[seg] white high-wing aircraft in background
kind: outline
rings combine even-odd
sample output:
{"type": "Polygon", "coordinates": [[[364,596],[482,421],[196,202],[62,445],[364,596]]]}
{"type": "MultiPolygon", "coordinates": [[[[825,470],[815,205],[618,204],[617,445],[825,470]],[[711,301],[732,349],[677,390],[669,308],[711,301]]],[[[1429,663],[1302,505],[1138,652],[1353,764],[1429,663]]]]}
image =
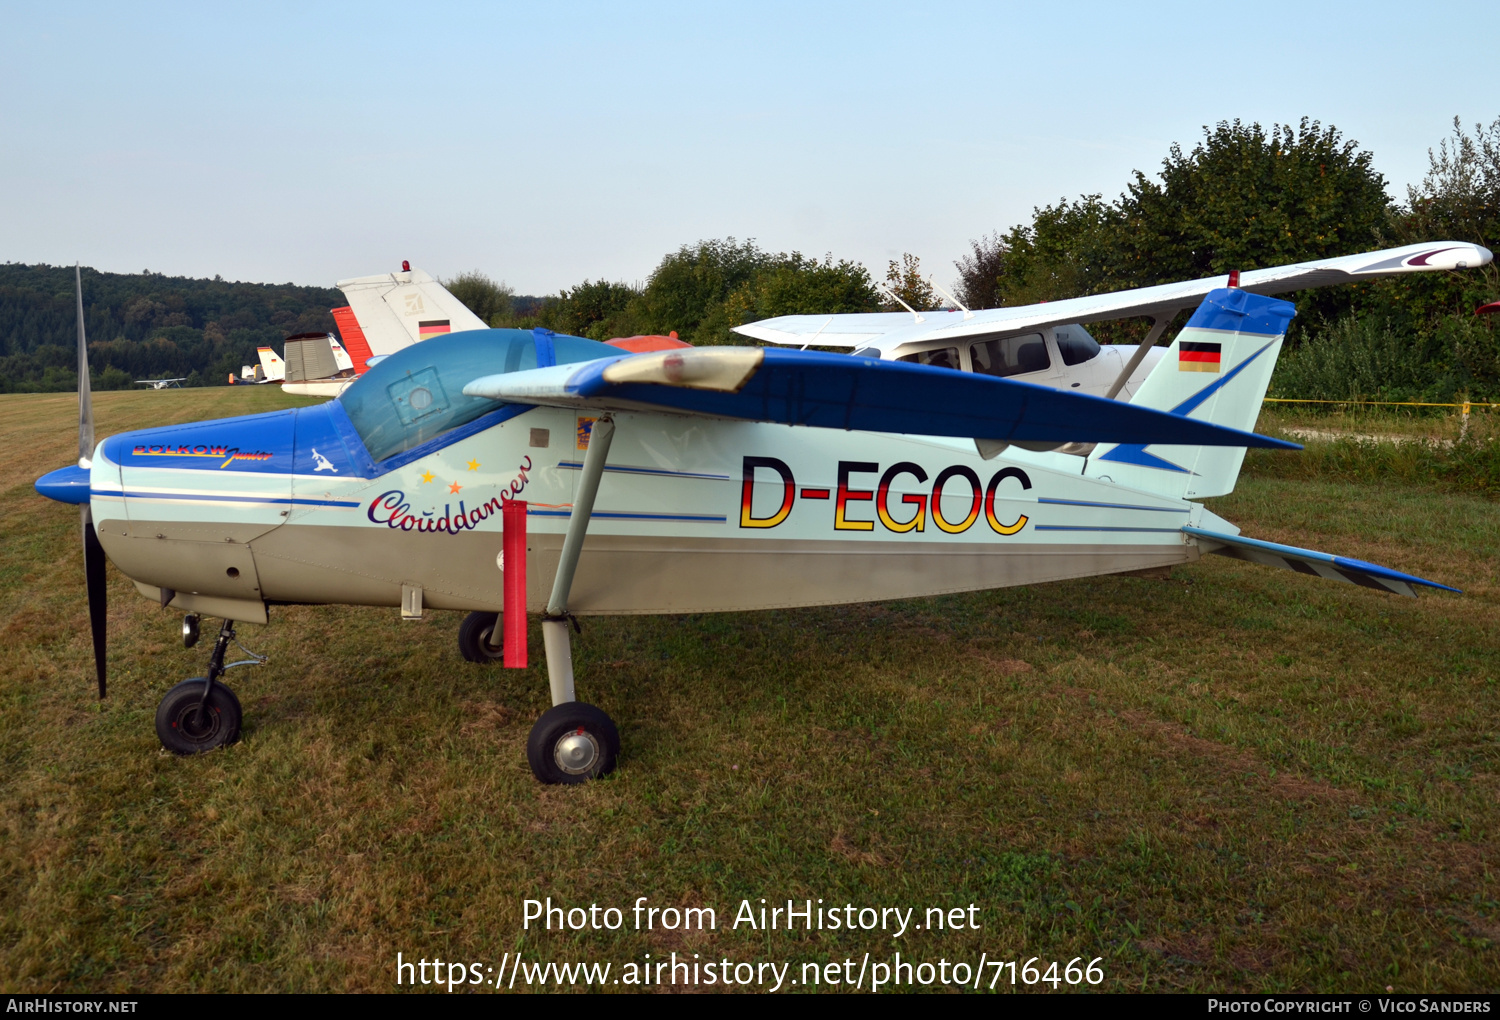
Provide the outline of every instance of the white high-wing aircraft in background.
{"type": "Polygon", "coordinates": [[[961,306],[954,310],[828,315],[787,315],[737,327],[733,331],[761,342],[802,347],[846,348],[859,355],[969,371],[1099,396],[1131,398],[1164,352],[1156,343],[1177,314],[1196,307],[1211,289],[1234,286],[1255,294],[1278,295],[1308,288],[1357,282],[1406,273],[1465,269],[1489,263],[1490,251],[1470,243],[1437,242],[1059,301],[973,311],[961,306]],[[1149,317],[1153,324],[1142,345],[1098,345],[1085,329],[1085,324],[1134,317],[1149,317]]]}
{"type": "MultiPolygon", "coordinates": [[[[1130,399],[1164,353],[1158,342],[1176,315],[1192,309],[1215,287],[1236,286],[1254,294],[1271,295],[1410,272],[1466,269],[1488,261],[1487,250],[1469,243],[1422,244],[1152,287],[1039,304],[972,311],[950,298],[955,310],[854,314],[784,316],[735,327],[735,332],[761,342],[802,347],[845,348],[859,355],[969,371],[1098,396],[1130,399]],[[1152,326],[1141,345],[1098,345],[1085,324],[1129,317],[1150,317],[1152,326]]],[[[380,359],[431,337],[488,327],[437,280],[404,261],[402,271],[342,280],[336,284],[350,304],[332,310],[343,344],[332,334],[302,334],[288,339],[285,361],[269,347],[259,348],[262,370],[257,380],[280,381],[288,393],[335,397],[380,359]]],[[[675,346],[665,339],[650,348],[610,341],[635,352],[675,346]]]]}
{"type": "Polygon", "coordinates": [[[186,381],[187,376],[168,379],[147,379],[135,380],[135,384],[140,385],[149,385],[152,389],[159,390],[173,388],[180,388],[180,384],[186,381]]]}

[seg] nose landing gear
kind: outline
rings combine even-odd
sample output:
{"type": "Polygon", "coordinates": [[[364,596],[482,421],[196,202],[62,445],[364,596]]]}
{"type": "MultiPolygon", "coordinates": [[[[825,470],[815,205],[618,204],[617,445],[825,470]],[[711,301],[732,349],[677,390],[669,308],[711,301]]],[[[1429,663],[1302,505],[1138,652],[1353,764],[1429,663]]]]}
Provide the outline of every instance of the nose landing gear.
{"type": "Polygon", "coordinates": [[[163,745],[175,754],[186,755],[202,753],[237,741],[242,718],[241,706],[233,692],[220,682],[205,692],[205,678],[194,678],[183,681],[172,688],[159,705],[155,722],[158,735],[163,745]]]}
{"type": "MultiPolygon", "coordinates": [[[[221,627],[209,662],[206,676],[183,681],[172,688],[159,705],[155,720],[156,731],[164,747],[178,755],[198,754],[233,743],[238,739],[242,718],[241,706],[233,692],[219,680],[224,672],[236,666],[264,664],[266,657],[249,651],[236,641],[233,621],[225,619],[221,627]],[[249,658],[227,664],[223,661],[230,642],[234,642],[249,658]]],[[[184,623],[184,640],[187,645],[190,625],[194,644],[197,637],[197,616],[190,616],[184,623]]]]}

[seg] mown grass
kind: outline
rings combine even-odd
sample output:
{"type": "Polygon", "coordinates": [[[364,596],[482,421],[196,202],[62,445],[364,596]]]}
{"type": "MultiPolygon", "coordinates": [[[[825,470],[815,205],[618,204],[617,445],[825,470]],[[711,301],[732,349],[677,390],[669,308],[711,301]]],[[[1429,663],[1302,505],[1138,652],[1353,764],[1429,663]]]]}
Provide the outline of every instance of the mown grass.
{"type": "Polygon", "coordinates": [[[1466,425],[1457,413],[1349,407],[1266,406],[1258,425],[1260,431],[1305,443],[1308,449],[1293,458],[1263,450],[1251,450],[1245,468],[1250,475],[1297,480],[1335,480],[1377,484],[1396,483],[1448,492],[1500,497],[1500,411],[1474,410],[1466,425]]]}
{"type": "MultiPolygon", "coordinates": [[[[576,647],[580,692],[619,721],[626,751],[614,777],[576,789],[537,786],[524,763],[527,729],[546,704],[544,671],[469,666],[455,653],[453,612],[403,625],[394,610],[288,608],[243,636],[272,663],[229,675],[248,713],[242,742],[192,761],[163,754],[151,729],[156,701],[174,681],[199,673],[206,650],[179,647],[176,618],[136,595],[111,568],[111,698],[94,701],[75,513],[34,495],[30,480],[75,455],[71,396],[0,398],[6,481],[0,536],[0,986],[16,990],[391,990],[396,955],[497,964],[502,955],[623,962],[673,952],[736,960],[952,959],[1103,958],[1107,990],[1477,990],[1500,983],[1500,897],[1492,848],[1499,822],[1500,505],[1415,480],[1277,477],[1290,469],[1255,458],[1237,493],[1213,506],[1251,534],[1379,561],[1467,589],[1412,601],[1211,556],[1164,581],[1114,577],[948,598],[790,612],[587,621],[576,647]],[[823,933],[522,932],[521,899],[550,896],[571,905],[714,905],[726,930],[740,899],[823,898],[827,904],[980,906],[980,932],[823,933]]],[[[100,431],[292,404],[269,389],[98,395],[100,431]]]]}

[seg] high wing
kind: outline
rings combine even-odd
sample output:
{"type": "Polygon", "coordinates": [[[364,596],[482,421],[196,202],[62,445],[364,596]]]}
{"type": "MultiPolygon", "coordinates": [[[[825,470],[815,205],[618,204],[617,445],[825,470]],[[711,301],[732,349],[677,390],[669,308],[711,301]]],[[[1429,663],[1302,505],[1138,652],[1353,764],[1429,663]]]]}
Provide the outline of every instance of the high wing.
{"type": "Polygon", "coordinates": [[[1300,449],[1296,444],[1124,403],[1016,381],[914,364],[835,354],[742,347],[713,347],[648,353],[485,376],[465,385],[464,394],[514,402],[599,410],[650,410],[728,419],[865,431],[968,438],[1021,443],[1109,442],[1166,442],[1192,445],[1300,449]]]}
{"type": "MultiPolygon", "coordinates": [[[[1229,277],[1221,276],[1031,305],[972,311],[930,311],[906,313],[783,316],[733,328],[735,332],[760,341],[784,345],[891,349],[907,343],[1001,332],[1020,331],[1067,323],[1085,323],[1137,316],[1167,317],[1198,304],[1210,291],[1228,285],[1229,277]]],[[[1256,294],[1275,295],[1313,287],[1358,282],[1398,274],[1471,268],[1490,263],[1493,253],[1481,246],[1463,242],[1443,241],[1244,272],[1239,277],[1239,288],[1256,294]]]]}

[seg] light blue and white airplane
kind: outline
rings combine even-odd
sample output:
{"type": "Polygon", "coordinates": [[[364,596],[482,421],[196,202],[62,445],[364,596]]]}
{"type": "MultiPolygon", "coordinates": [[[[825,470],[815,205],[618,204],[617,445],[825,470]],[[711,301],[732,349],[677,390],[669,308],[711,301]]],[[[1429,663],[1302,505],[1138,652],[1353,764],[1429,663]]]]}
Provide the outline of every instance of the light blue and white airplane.
{"type": "MultiPolygon", "coordinates": [[[[397,605],[408,619],[430,609],[469,610],[458,637],[465,658],[525,666],[527,613],[540,613],[553,703],[531,732],[527,757],[539,781],[571,784],[612,770],[620,743],[604,711],[575,699],[568,624],[575,615],[739,611],[906,598],[1171,566],[1212,552],[1401,594],[1445,586],[1381,566],[1250,538],[1194,500],[1231,492],[1247,447],[1298,448],[1252,432],[1294,306],[1250,290],[1224,278],[1174,286],[1171,308],[1198,305],[1187,325],[1120,401],[1075,391],[1065,375],[1044,385],[1005,377],[1028,365],[1013,338],[1087,335],[1077,323],[1165,308],[1155,291],[976,313],[924,313],[917,337],[889,320],[757,324],[814,346],[864,330],[862,354],[677,344],[643,353],[541,330],[472,330],[429,339],[385,358],[333,401],[314,407],[125,433],[94,444],[80,300],[80,462],[37,480],[41,494],[82,507],[86,571],[99,691],[105,693],[104,564],[107,556],[145,596],[185,613],[184,643],[196,643],[200,615],[223,619],[205,677],[180,682],[162,699],[155,725],[165,747],[182,754],[205,751],[237,739],[241,707],[221,678],[236,622],[266,623],[274,607],[291,604],[397,605]],[[903,360],[911,348],[952,347],[957,358],[926,364],[903,360]]],[[[1366,272],[1318,263],[1279,270],[1284,288],[1443,267],[1434,249],[1479,266],[1491,253],[1471,245],[1427,246],[1353,257],[1366,272]]],[[[1121,363],[1120,385],[1145,359],[1135,355],[1121,363]]]]}

